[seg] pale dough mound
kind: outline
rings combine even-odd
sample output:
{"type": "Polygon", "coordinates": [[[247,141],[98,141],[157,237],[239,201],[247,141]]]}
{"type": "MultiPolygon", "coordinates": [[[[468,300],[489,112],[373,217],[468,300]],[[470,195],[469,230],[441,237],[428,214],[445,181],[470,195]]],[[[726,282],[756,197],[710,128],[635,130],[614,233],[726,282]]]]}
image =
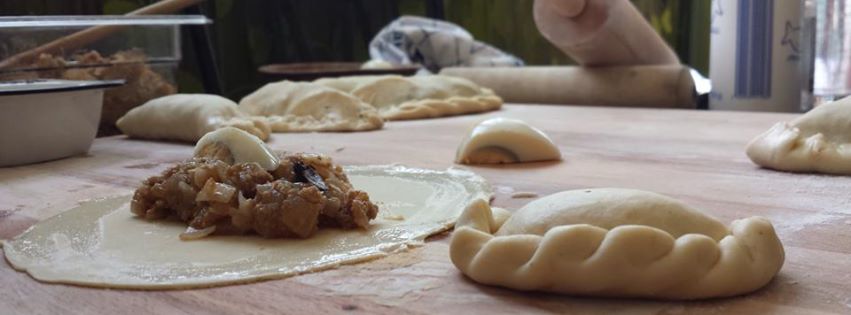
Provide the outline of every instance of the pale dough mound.
{"type": "Polygon", "coordinates": [[[382,117],[387,120],[401,120],[430,118],[475,113],[500,109],[503,100],[489,89],[481,87],[466,79],[439,75],[430,75],[406,77],[390,75],[385,76],[357,76],[328,79],[321,79],[314,82],[350,93],[367,103],[377,108],[382,117]]]}
{"type": "Polygon", "coordinates": [[[755,163],[764,167],[785,171],[800,172],[816,172],[834,174],[851,175],[851,98],[847,97],[840,100],[818,106],[809,112],[791,122],[779,122],[766,132],[758,136],[749,143],[746,150],[748,157],[755,163]]]}
{"type": "Polygon", "coordinates": [[[230,100],[221,96],[205,94],[175,94],[153,99],[138,107],[134,108],[118,120],[116,124],[123,133],[131,137],[140,138],[182,141],[194,143],[207,133],[223,127],[234,127],[248,132],[264,141],[268,139],[271,131],[267,123],[262,118],[249,116],[239,111],[237,104],[230,100]]]}
{"type": "Polygon", "coordinates": [[[283,81],[268,84],[242,99],[239,106],[242,110],[253,115],[265,116],[273,131],[278,132],[340,131],[359,131],[379,129],[383,126],[383,120],[374,108],[349,94],[318,84],[306,82],[298,82],[283,81]]]}
{"type": "Polygon", "coordinates": [[[770,222],[766,218],[754,217],[734,221],[729,229],[719,222],[678,201],[655,193],[624,189],[605,188],[561,192],[534,201],[512,214],[498,208],[491,209],[484,200],[472,203],[459,218],[450,247],[451,260],[463,273],[477,282],[523,290],[546,291],[587,296],[636,297],[668,299],[695,299],[738,295],[751,292],[767,284],[779,272],[784,260],[784,250],[770,222]]]}

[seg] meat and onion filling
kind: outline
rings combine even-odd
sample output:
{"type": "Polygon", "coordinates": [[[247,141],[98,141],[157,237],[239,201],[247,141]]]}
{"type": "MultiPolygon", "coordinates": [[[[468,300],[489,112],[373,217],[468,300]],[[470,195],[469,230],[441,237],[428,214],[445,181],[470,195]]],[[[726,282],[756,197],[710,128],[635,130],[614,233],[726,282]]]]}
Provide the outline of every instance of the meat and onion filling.
{"type": "Polygon", "coordinates": [[[366,228],[370,220],[376,217],[379,208],[370,201],[367,193],[354,189],[340,166],[334,164],[328,156],[309,154],[286,154],[281,157],[277,167],[271,171],[264,170],[258,163],[231,163],[211,157],[197,157],[167,169],[160,175],[149,178],[136,190],[131,203],[131,211],[138,216],[148,219],[175,218],[188,223],[189,228],[181,235],[181,239],[197,239],[213,233],[222,234],[256,233],[265,237],[287,237],[308,238],[320,228],[331,227],[347,229],[366,228]]]}

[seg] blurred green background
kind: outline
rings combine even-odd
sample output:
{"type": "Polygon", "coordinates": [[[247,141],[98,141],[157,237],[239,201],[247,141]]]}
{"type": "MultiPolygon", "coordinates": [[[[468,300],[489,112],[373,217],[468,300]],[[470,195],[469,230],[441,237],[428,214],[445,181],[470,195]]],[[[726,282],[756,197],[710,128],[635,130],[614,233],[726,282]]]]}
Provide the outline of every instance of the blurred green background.
{"type": "MultiPolygon", "coordinates": [[[[537,30],[532,17],[532,0],[444,0],[436,5],[442,8],[442,12],[434,12],[435,4],[422,0],[313,0],[309,1],[287,0],[209,0],[201,5],[201,11],[214,21],[210,33],[225,96],[237,100],[263,84],[265,79],[256,72],[258,67],[265,64],[310,61],[364,61],[369,58],[367,48],[372,36],[384,26],[401,15],[440,16],[465,28],[477,39],[491,44],[523,59],[527,65],[552,65],[573,64],[571,60],[545,40],[537,30]]],[[[632,0],[652,25],[675,50],[683,62],[708,76],[709,24],[709,12],[711,0],[632,0]]],[[[155,1],[151,0],[1,0],[0,15],[36,15],[123,14],[155,1]]],[[[184,35],[183,60],[177,78],[181,92],[203,92],[196,51],[184,35]]]]}

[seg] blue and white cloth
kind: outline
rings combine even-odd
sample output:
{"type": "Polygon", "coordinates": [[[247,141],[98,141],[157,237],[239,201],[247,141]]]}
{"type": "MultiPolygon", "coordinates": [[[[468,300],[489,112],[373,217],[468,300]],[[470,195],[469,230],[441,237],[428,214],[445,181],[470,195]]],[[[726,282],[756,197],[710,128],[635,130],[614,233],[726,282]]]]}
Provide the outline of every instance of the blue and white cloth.
{"type": "Polygon", "coordinates": [[[437,73],[441,68],[454,66],[491,67],[524,66],[523,60],[489,45],[475,40],[469,32],[455,24],[443,21],[413,16],[403,16],[384,27],[372,40],[369,47],[370,55],[373,60],[381,60],[396,64],[420,64],[428,70],[437,73]]]}

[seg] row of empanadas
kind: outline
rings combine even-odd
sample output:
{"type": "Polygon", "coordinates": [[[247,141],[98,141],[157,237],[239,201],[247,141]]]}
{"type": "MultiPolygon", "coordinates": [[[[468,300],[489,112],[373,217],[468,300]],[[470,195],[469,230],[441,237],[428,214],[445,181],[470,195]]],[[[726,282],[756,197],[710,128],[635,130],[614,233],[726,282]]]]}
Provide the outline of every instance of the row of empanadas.
{"type": "Polygon", "coordinates": [[[489,89],[481,87],[467,79],[437,75],[406,77],[392,76],[359,76],[317,80],[315,83],[334,88],[351,94],[361,100],[375,107],[383,118],[387,120],[403,120],[429,118],[481,112],[499,109],[502,104],[502,99],[497,96],[489,89]]]}
{"type": "Polygon", "coordinates": [[[267,117],[273,131],[280,132],[321,131],[357,131],[379,129],[385,120],[420,119],[480,112],[499,109],[503,101],[490,90],[479,86],[465,79],[436,75],[408,77],[387,75],[383,76],[358,76],[322,79],[312,82],[293,82],[285,81],[269,84],[240,100],[240,108],[251,114],[267,117]]]}
{"type": "Polygon", "coordinates": [[[130,112],[118,121],[118,126],[124,133],[133,137],[185,141],[196,141],[205,133],[224,126],[232,126],[249,132],[265,140],[270,132],[349,131],[359,131],[379,129],[385,120],[418,119],[480,112],[499,109],[503,101],[490,90],[479,86],[465,79],[436,75],[412,77],[390,76],[369,76],[322,79],[312,82],[296,82],[284,81],[268,84],[242,99],[238,107],[234,102],[218,96],[199,94],[180,94],[155,99],[130,112]]]}

